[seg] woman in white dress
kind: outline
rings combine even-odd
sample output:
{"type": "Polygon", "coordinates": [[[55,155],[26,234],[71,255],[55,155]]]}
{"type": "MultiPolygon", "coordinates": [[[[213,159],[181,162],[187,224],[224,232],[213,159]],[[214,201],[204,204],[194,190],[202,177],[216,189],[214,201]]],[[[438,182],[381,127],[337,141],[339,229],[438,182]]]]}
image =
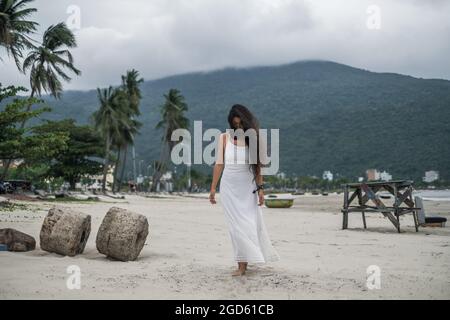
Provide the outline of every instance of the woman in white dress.
{"type": "MultiPolygon", "coordinates": [[[[245,274],[248,263],[264,263],[279,260],[279,255],[273,247],[268,236],[263,219],[261,207],[264,203],[263,179],[261,173],[261,161],[258,153],[256,161],[249,161],[249,144],[252,139],[236,139],[237,137],[228,133],[220,134],[216,163],[213,172],[213,177],[209,199],[212,204],[216,204],[215,196],[217,184],[220,178],[220,196],[230,234],[235,260],[238,264],[238,268],[232,275],[240,276],[245,274]]],[[[257,120],[247,108],[241,105],[235,105],[231,108],[228,118],[230,128],[234,130],[241,129],[245,132],[249,129],[253,129],[258,133],[259,127],[257,120]]]]}

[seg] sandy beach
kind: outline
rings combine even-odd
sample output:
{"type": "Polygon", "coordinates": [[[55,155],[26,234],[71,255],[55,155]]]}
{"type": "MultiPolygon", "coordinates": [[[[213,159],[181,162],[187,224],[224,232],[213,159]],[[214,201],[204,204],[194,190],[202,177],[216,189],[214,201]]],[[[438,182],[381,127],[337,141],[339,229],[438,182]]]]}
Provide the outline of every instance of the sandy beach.
{"type": "MultiPolygon", "coordinates": [[[[97,202],[71,202],[58,204],[92,215],[92,230],[84,253],[72,258],[46,252],[39,249],[39,234],[42,222],[49,209],[55,203],[42,201],[13,201],[20,205],[12,211],[0,211],[0,228],[14,228],[34,236],[37,241],[36,250],[24,253],[0,252],[0,299],[101,299],[105,298],[132,299],[430,299],[450,299],[450,228],[421,228],[416,234],[412,215],[401,217],[402,233],[398,234],[393,225],[381,215],[372,213],[367,216],[368,230],[363,230],[361,215],[351,213],[348,230],[341,230],[342,218],[340,211],[342,204],[342,195],[317,196],[307,195],[298,196],[293,207],[289,209],[263,209],[267,230],[282,260],[266,265],[249,265],[249,272],[243,277],[230,277],[235,265],[232,259],[232,248],[220,201],[215,207],[209,203],[205,194],[189,197],[170,195],[152,198],[127,194],[125,200],[107,199],[97,202]],[[138,260],[131,262],[111,261],[96,251],[95,240],[98,228],[110,206],[122,207],[146,215],[150,224],[149,236],[138,260]],[[75,264],[81,268],[81,290],[69,290],[65,284],[69,276],[66,268],[75,264]],[[366,269],[372,265],[379,266],[381,273],[381,289],[368,290],[366,269]]],[[[450,201],[426,201],[427,213],[450,217],[450,201]]]]}

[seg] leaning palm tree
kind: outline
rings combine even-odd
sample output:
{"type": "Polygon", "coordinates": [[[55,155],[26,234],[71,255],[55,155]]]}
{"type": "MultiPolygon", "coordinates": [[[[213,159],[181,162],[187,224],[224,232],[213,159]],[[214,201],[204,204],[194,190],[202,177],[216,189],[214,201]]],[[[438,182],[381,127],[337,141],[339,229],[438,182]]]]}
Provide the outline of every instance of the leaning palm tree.
{"type": "Polygon", "coordinates": [[[38,9],[34,8],[29,8],[28,5],[35,0],[0,0],[0,47],[4,47],[6,50],[8,55],[13,57],[18,69],[22,71],[20,60],[23,56],[23,51],[27,49],[33,48],[32,39],[28,36],[35,32],[38,25],[38,23],[33,21],[27,20],[31,14],[35,13],[38,9]]]}
{"type": "MultiPolygon", "coordinates": [[[[61,78],[68,82],[72,79],[66,73],[64,69],[67,69],[78,75],[82,73],[74,66],[72,54],[68,49],[76,47],[76,42],[75,37],[71,30],[63,23],[50,26],[45,32],[43,36],[43,40],[41,45],[32,49],[27,56],[23,64],[23,72],[30,70],[30,79],[31,93],[30,98],[36,95],[41,96],[43,90],[58,99],[63,89],[61,78]]],[[[5,162],[4,173],[5,177],[12,161],[10,159],[5,162]]],[[[21,124],[20,128],[23,129],[25,127],[26,119],[21,124]]],[[[26,112],[31,110],[32,105],[28,105],[26,112]]]]}
{"type": "Polygon", "coordinates": [[[189,120],[185,117],[184,112],[188,110],[188,106],[185,102],[185,99],[177,89],[170,89],[168,94],[164,94],[165,102],[161,108],[162,120],[157,124],[156,129],[163,128],[164,132],[162,138],[162,145],[160,159],[157,166],[156,166],[154,175],[152,179],[152,191],[156,191],[157,185],[166,169],[171,151],[177,142],[171,140],[172,133],[177,129],[187,129],[189,126],[189,120]]]}
{"type": "Polygon", "coordinates": [[[63,23],[59,23],[50,27],[44,32],[42,44],[30,51],[23,63],[23,68],[24,72],[30,70],[30,76],[31,96],[37,95],[41,96],[43,90],[56,98],[60,98],[63,87],[60,77],[67,82],[71,81],[71,78],[64,69],[71,71],[76,75],[82,74],[74,65],[74,60],[69,48],[76,48],[76,40],[72,31],[63,23]]]}

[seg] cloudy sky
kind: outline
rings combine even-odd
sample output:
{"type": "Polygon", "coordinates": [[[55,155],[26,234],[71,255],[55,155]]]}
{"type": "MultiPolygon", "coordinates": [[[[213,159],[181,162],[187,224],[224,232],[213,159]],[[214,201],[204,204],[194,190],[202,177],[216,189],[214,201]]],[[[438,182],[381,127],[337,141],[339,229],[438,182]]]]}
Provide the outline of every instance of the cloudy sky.
{"type": "MultiPolygon", "coordinates": [[[[126,69],[137,68],[146,80],[193,71],[204,71],[233,66],[273,65],[309,59],[330,60],[373,71],[402,73],[418,77],[450,79],[450,0],[126,0],[37,0],[33,2],[39,11],[34,18],[41,26],[36,38],[51,24],[65,21],[73,28],[77,37],[78,47],[73,52],[77,67],[82,70],[82,76],[74,78],[66,89],[90,89],[118,83],[126,69]]],[[[6,57],[4,50],[0,49],[4,61],[0,63],[0,83],[27,85],[27,76],[19,74],[11,60],[6,57]]]]}

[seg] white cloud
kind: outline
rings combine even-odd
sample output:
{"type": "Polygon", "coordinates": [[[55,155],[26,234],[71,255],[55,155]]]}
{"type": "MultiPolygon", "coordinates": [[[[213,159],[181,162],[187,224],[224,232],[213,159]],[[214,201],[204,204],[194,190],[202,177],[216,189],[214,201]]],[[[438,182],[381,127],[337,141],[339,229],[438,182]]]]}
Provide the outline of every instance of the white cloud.
{"type": "MultiPolygon", "coordinates": [[[[87,89],[119,83],[120,75],[127,69],[136,67],[146,80],[191,71],[209,70],[231,66],[246,66],[284,63],[306,59],[326,59],[376,71],[397,72],[421,77],[450,78],[450,66],[448,62],[450,54],[450,19],[450,1],[386,0],[207,0],[136,0],[132,1],[110,0],[89,1],[79,0],[75,3],[71,0],[42,0],[34,2],[40,11],[35,17],[41,25],[41,31],[50,24],[66,20],[68,16],[66,12],[68,5],[77,4],[81,11],[81,30],[76,31],[79,47],[73,51],[77,65],[83,72],[82,76],[74,79],[66,88],[73,89],[87,89]],[[366,26],[367,15],[366,10],[369,5],[378,5],[381,10],[381,30],[368,30],[366,26]]],[[[27,85],[27,76],[20,76],[8,58],[0,66],[0,82],[27,85]]]]}

